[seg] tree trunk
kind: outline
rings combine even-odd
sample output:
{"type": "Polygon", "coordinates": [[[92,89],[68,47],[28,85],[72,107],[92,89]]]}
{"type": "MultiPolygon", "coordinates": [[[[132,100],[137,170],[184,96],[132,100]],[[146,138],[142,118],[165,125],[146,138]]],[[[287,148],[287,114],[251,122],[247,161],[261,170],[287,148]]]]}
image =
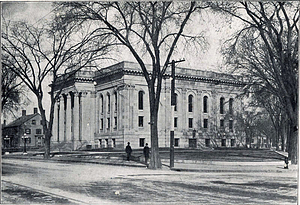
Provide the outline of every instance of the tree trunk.
{"type": "MultiPolygon", "coordinates": [[[[153,103],[152,99],[150,99],[150,111],[151,109],[150,115],[151,123],[150,121],[151,131],[151,157],[149,169],[157,169],[162,167],[162,166],[159,153],[158,136],[158,106],[155,106],[155,103],[153,103]],[[151,104],[152,102],[153,104],[151,104]]],[[[149,97],[151,95],[150,93],[149,97]]]]}
{"type": "Polygon", "coordinates": [[[298,162],[298,131],[297,127],[293,124],[291,122],[291,125],[289,135],[289,142],[288,157],[292,164],[297,164],[298,162]]]}
{"type": "Polygon", "coordinates": [[[50,148],[51,134],[48,133],[50,132],[46,132],[45,137],[45,143],[44,147],[45,145],[45,150],[44,157],[45,159],[49,159],[50,157],[50,148]]]}

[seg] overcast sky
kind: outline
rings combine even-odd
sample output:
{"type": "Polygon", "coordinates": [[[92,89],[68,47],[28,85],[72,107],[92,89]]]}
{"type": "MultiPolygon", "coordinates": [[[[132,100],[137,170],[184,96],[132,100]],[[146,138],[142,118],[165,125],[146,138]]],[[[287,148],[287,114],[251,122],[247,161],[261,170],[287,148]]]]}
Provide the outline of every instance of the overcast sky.
{"type": "MultiPolygon", "coordinates": [[[[186,62],[180,63],[180,67],[189,67],[197,69],[205,70],[220,71],[225,71],[219,68],[225,68],[222,64],[222,57],[219,52],[221,44],[232,34],[234,30],[230,24],[226,20],[220,16],[204,11],[201,16],[197,15],[193,20],[194,23],[190,26],[186,28],[187,31],[200,32],[204,33],[204,35],[208,44],[207,50],[204,51],[200,49],[200,52],[188,52],[188,53],[184,50],[173,55],[174,60],[185,58],[186,62]]],[[[25,20],[29,22],[34,24],[38,24],[40,20],[45,20],[50,19],[52,13],[54,8],[52,7],[51,2],[8,2],[10,3],[3,2],[2,5],[3,12],[3,16],[6,21],[10,20],[12,21],[25,20]]],[[[135,61],[129,52],[126,52],[117,60],[122,61],[124,60],[129,61],[135,61]]],[[[33,107],[36,107],[36,99],[31,104],[27,109],[29,114],[33,112],[33,107]]],[[[31,92],[27,94],[31,96],[31,92]]],[[[47,88],[48,84],[44,86],[47,88]]],[[[17,116],[21,116],[18,113],[17,116]]],[[[45,102],[50,101],[46,100],[45,102]]]]}

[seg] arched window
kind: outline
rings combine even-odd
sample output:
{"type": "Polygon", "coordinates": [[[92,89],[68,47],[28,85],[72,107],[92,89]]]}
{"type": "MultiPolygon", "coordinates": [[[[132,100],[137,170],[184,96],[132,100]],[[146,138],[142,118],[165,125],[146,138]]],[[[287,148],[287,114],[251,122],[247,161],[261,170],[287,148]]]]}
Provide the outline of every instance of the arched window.
{"type": "Polygon", "coordinates": [[[143,98],[144,92],[143,91],[139,91],[138,96],[138,108],[139,110],[143,110],[143,98]]]}
{"type": "Polygon", "coordinates": [[[229,101],[229,114],[233,114],[233,98],[230,98],[229,101]]]}
{"type": "Polygon", "coordinates": [[[115,104],[114,108],[115,106],[115,112],[117,112],[117,92],[115,90],[114,95],[114,106],[115,104]]]}
{"type": "Polygon", "coordinates": [[[103,105],[104,101],[102,93],[100,96],[101,109],[101,113],[103,113],[104,109],[104,103],[103,105]]]}
{"type": "Polygon", "coordinates": [[[178,96],[175,92],[175,106],[174,111],[177,111],[178,101],[178,96]]]}
{"type": "Polygon", "coordinates": [[[203,98],[203,112],[206,113],[208,112],[208,98],[209,97],[205,96],[203,98]]]}
{"type": "Polygon", "coordinates": [[[188,98],[188,110],[189,112],[193,112],[193,95],[189,95],[188,98]]]}
{"type": "Polygon", "coordinates": [[[107,113],[110,113],[110,95],[111,94],[107,93],[107,109],[108,107],[107,113]]]}
{"type": "Polygon", "coordinates": [[[225,101],[224,97],[221,97],[220,100],[220,114],[224,114],[224,101],[225,101]]]}

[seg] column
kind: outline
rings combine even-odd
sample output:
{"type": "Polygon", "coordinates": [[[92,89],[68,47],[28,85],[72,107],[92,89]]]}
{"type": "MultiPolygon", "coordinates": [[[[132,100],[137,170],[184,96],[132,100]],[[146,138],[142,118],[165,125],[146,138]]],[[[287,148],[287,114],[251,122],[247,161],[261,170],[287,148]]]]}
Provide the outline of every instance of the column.
{"type": "Polygon", "coordinates": [[[99,107],[100,101],[100,94],[98,93],[96,93],[96,100],[95,98],[96,103],[95,110],[96,116],[96,120],[95,124],[96,122],[95,131],[97,133],[99,133],[100,125],[99,127],[100,121],[100,105],[99,107]]]}
{"type": "Polygon", "coordinates": [[[54,105],[54,111],[53,120],[52,135],[51,141],[56,142],[57,142],[58,136],[58,131],[57,126],[58,126],[57,122],[59,112],[58,114],[58,112],[59,102],[56,101],[54,105]]]}
{"type": "Polygon", "coordinates": [[[90,131],[90,125],[89,121],[90,115],[90,110],[89,103],[90,99],[88,99],[88,92],[82,92],[80,105],[81,111],[81,138],[82,136],[81,140],[84,141],[89,141],[90,131]]]}
{"type": "Polygon", "coordinates": [[[59,126],[59,140],[60,142],[64,140],[64,126],[65,128],[64,123],[64,100],[63,96],[60,96],[60,102],[59,117],[58,121],[60,122],[58,122],[59,126]]]}
{"type": "Polygon", "coordinates": [[[66,140],[67,142],[71,142],[71,97],[70,93],[68,93],[67,98],[67,102],[66,117],[66,140]]]}
{"type": "Polygon", "coordinates": [[[74,136],[74,142],[75,144],[74,149],[76,149],[78,142],[79,140],[80,142],[80,122],[79,117],[80,117],[79,113],[80,115],[79,100],[80,100],[79,97],[79,93],[75,93],[74,95],[74,99],[73,116],[73,127],[74,127],[73,129],[74,133],[73,138],[74,136]]]}

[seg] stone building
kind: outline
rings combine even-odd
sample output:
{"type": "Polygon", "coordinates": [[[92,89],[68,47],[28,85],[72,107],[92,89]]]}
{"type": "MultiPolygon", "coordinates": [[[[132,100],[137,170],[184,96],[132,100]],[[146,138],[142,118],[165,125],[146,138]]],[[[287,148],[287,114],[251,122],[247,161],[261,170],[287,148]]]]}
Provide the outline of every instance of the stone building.
{"type": "MultiPolygon", "coordinates": [[[[52,143],[68,143],[73,150],[89,147],[98,148],[118,148],[123,149],[129,141],[133,148],[139,148],[150,142],[150,115],[147,85],[142,72],[137,63],[127,62],[121,62],[98,71],[84,70],[71,74],[67,81],[62,77],[56,87],[63,86],[62,94],[56,105],[55,110],[52,143]]],[[[244,84],[241,77],[209,71],[205,71],[176,67],[176,84],[175,88],[176,98],[175,114],[174,119],[170,119],[171,108],[170,73],[166,73],[163,82],[160,100],[159,117],[159,147],[169,147],[171,121],[174,121],[175,131],[175,147],[184,148],[214,147],[219,146],[230,147],[239,144],[234,127],[234,113],[239,112],[242,106],[241,100],[237,98],[244,84]]]]}

